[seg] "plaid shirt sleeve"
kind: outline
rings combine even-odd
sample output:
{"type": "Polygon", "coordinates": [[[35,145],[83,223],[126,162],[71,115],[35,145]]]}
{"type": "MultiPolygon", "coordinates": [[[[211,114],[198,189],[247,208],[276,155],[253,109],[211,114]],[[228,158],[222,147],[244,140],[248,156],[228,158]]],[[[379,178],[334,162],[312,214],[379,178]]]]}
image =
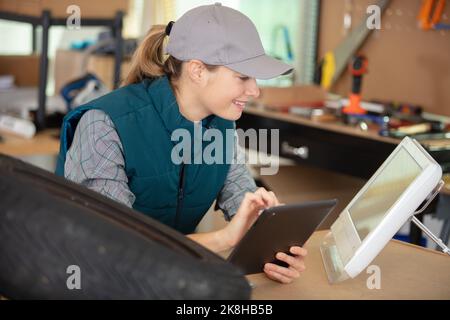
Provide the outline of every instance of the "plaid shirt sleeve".
{"type": "Polygon", "coordinates": [[[124,169],[125,167],[122,144],[113,123],[107,114],[100,110],[89,110],[82,117],[77,126],[72,144],[67,153],[65,165],[65,177],[86,187],[119,202],[131,207],[135,201],[135,197],[128,187],[128,179],[124,169]]]}
{"type": "Polygon", "coordinates": [[[249,171],[245,163],[245,153],[242,147],[238,143],[237,134],[235,134],[235,147],[233,161],[231,165],[224,185],[217,199],[217,206],[223,211],[225,219],[228,221],[235,215],[244,197],[246,192],[255,192],[257,188],[256,184],[249,171]]]}

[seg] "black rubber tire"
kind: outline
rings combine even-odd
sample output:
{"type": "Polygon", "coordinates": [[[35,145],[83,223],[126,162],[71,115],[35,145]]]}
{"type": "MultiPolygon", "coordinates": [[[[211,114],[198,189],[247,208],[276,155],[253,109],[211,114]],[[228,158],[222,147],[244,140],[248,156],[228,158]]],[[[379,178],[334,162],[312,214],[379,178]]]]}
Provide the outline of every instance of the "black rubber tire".
{"type": "Polygon", "coordinates": [[[249,299],[251,290],[248,283],[240,271],[215,254],[192,241],[180,233],[158,222],[88,189],[46,171],[9,157],[0,155],[0,295],[10,299],[249,299]],[[72,275],[66,271],[69,265],[80,266],[81,289],[68,289],[66,281],[72,275]]]}

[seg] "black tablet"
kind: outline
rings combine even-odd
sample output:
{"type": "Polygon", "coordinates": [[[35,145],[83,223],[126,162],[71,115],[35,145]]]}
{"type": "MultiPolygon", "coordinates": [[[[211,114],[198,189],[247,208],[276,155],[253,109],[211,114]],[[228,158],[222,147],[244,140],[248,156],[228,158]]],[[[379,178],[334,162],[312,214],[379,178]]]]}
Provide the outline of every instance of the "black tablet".
{"type": "Polygon", "coordinates": [[[333,210],[337,203],[336,199],[332,200],[318,201],[274,207],[264,210],[256,221],[232,252],[228,258],[228,261],[240,268],[246,274],[250,274],[263,272],[264,264],[270,262],[285,266],[285,263],[275,259],[276,252],[284,252],[288,254],[290,246],[303,246],[312,234],[333,210]]]}

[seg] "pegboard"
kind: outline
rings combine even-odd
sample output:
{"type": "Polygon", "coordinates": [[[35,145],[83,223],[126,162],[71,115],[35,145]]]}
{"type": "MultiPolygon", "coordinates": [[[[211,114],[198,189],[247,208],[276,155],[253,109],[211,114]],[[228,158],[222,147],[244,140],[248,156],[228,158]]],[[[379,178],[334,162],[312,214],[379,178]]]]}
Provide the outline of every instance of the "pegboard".
{"type": "MultiPolygon", "coordinates": [[[[425,31],[419,28],[417,18],[423,0],[392,0],[381,18],[381,30],[373,30],[359,51],[367,56],[369,60],[369,72],[363,79],[362,95],[364,100],[386,100],[417,104],[423,106],[425,111],[450,117],[450,30],[435,30],[425,31]]],[[[346,13],[351,17],[351,28],[357,27],[365,16],[367,7],[372,4],[376,4],[377,0],[321,0],[318,59],[322,58],[326,52],[335,48],[350,30],[344,27],[344,17],[346,13]]],[[[330,90],[346,97],[351,89],[351,76],[346,71],[330,90]]],[[[442,23],[450,24],[450,0],[448,0],[442,18],[442,23]]]]}

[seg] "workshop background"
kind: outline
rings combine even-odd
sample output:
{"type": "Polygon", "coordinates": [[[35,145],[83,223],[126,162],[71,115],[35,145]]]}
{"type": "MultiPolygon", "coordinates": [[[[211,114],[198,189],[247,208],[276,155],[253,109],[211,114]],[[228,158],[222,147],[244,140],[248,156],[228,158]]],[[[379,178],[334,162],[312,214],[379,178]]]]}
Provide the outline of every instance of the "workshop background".
{"type": "MultiPolygon", "coordinates": [[[[294,74],[260,82],[263,94],[244,113],[237,126],[245,129],[280,128],[281,168],[274,176],[259,176],[259,167],[268,164],[263,156],[257,157],[261,163],[251,167],[258,184],[273,190],[284,203],[335,198],[340,199],[339,210],[346,205],[405,135],[417,138],[442,166],[447,184],[422,218],[425,224],[448,243],[449,224],[450,120],[450,5],[444,1],[401,0],[383,1],[355,0],[221,0],[222,4],[239,10],[249,16],[255,23],[266,51],[271,55],[293,65],[295,69],[294,74]],[[343,121],[341,107],[346,106],[355,80],[353,57],[361,59],[367,66],[358,93],[362,107],[370,112],[373,118],[343,121]],[[381,28],[363,32],[367,8],[372,2],[382,5],[381,28]],[[329,51],[346,58],[338,74],[328,81],[327,56],[329,51]],[[434,5],[433,10],[426,12],[425,7],[434,5]]],[[[139,40],[153,24],[167,24],[191,8],[215,1],[185,0],[101,0],[94,1],[0,0],[0,152],[11,155],[51,171],[55,168],[58,145],[58,129],[62,118],[75,104],[118,87],[129,67],[130,58],[139,40]],[[70,91],[74,85],[85,86],[90,79],[88,75],[94,75],[99,84],[95,89],[75,98],[70,91]],[[77,26],[76,8],[67,9],[73,1],[80,7],[81,25],[77,26]]],[[[435,244],[407,224],[400,231],[396,238],[434,248],[435,244]]],[[[215,229],[226,223],[213,206],[199,227],[199,231],[215,229]]],[[[323,228],[328,227],[339,213],[338,209],[323,228]]],[[[259,151],[246,149],[249,157],[259,151]]]]}

